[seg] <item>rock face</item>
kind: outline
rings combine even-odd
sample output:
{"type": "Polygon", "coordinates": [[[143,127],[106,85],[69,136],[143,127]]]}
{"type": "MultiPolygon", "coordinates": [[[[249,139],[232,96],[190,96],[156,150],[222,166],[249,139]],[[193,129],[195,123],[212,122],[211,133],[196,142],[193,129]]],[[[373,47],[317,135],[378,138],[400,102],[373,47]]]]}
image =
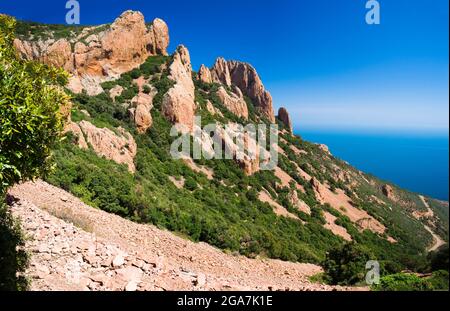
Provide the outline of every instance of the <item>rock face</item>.
{"type": "Polygon", "coordinates": [[[130,172],[135,172],[134,158],[137,152],[137,146],[132,136],[122,128],[118,128],[118,135],[106,128],[98,128],[89,122],[87,121],[80,121],[79,127],[84,135],[86,142],[91,145],[93,149],[98,155],[114,161],[120,164],[126,164],[130,172]]]}
{"type": "Polygon", "coordinates": [[[201,65],[200,70],[199,68],[198,76],[199,80],[205,83],[212,83],[213,79],[212,81],[211,71],[205,65],[201,65]]]}
{"type": "Polygon", "coordinates": [[[66,124],[64,132],[70,132],[75,136],[76,140],[76,142],[75,142],[79,148],[83,149],[87,149],[89,148],[84,136],[84,135],[80,127],[77,123],[73,122],[70,122],[66,124]]]}
{"type": "Polygon", "coordinates": [[[129,71],[143,63],[148,56],[160,54],[167,55],[166,49],[169,43],[169,37],[168,28],[164,21],[156,18],[148,29],[145,23],[144,17],[140,12],[126,11],[109,26],[105,25],[86,28],[81,34],[74,38],[56,40],[52,39],[45,41],[23,41],[16,39],[14,43],[20,55],[25,59],[36,60],[63,68],[73,75],[69,84],[70,88],[75,92],[81,92],[82,89],[86,89],[90,95],[95,95],[101,92],[100,83],[107,80],[118,77],[122,73],[129,71]]]}
{"type": "Polygon", "coordinates": [[[134,122],[138,131],[138,133],[142,134],[146,132],[153,124],[153,120],[151,114],[151,110],[153,107],[153,99],[157,92],[154,88],[149,94],[140,93],[134,97],[131,101],[133,107],[129,109],[130,114],[131,118],[134,122]]]}
{"type": "Polygon", "coordinates": [[[167,25],[162,19],[156,18],[153,22],[149,29],[150,39],[150,43],[149,48],[152,54],[163,55],[167,55],[167,48],[169,45],[170,40],[169,35],[169,30],[167,25]]]}
{"type": "Polygon", "coordinates": [[[318,147],[323,151],[330,155],[331,155],[331,153],[328,146],[324,144],[317,144],[318,147]]]}
{"type": "Polygon", "coordinates": [[[298,194],[296,190],[291,190],[288,195],[288,199],[291,204],[298,209],[309,215],[311,215],[311,210],[309,206],[303,201],[298,198],[298,194]]]}
{"type": "Polygon", "coordinates": [[[114,86],[109,92],[110,97],[114,102],[115,100],[115,98],[121,95],[123,91],[123,87],[119,85],[114,86]]]}
{"type": "Polygon", "coordinates": [[[174,54],[173,61],[169,68],[170,73],[169,78],[176,83],[165,95],[163,99],[162,108],[163,115],[173,124],[178,126],[183,130],[189,132],[193,130],[195,107],[195,87],[192,78],[192,69],[189,52],[186,47],[180,45],[174,54]]]}
{"type": "Polygon", "coordinates": [[[211,70],[211,74],[213,82],[217,83],[221,83],[227,86],[231,86],[231,77],[227,61],[226,62],[224,58],[217,58],[216,62],[211,70]]]}
{"type": "Polygon", "coordinates": [[[244,133],[239,130],[239,125],[234,123],[230,123],[224,128],[218,128],[218,134],[223,144],[225,153],[230,155],[232,159],[234,159],[243,170],[246,175],[251,176],[260,170],[260,151],[256,141],[246,132],[244,133]]]}
{"type": "Polygon", "coordinates": [[[286,108],[282,107],[281,107],[278,112],[278,119],[287,127],[291,134],[293,131],[293,129],[291,119],[289,114],[286,108]]]}
{"type": "Polygon", "coordinates": [[[211,74],[213,82],[221,83],[227,86],[235,85],[241,90],[243,94],[249,97],[255,105],[257,112],[266,118],[271,122],[275,122],[275,117],[273,107],[272,98],[269,92],[265,90],[264,86],[256,70],[249,64],[236,61],[226,61],[222,58],[218,58],[216,62],[211,70],[211,74]]]}
{"type": "Polygon", "coordinates": [[[241,117],[247,120],[248,118],[248,108],[244,98],[241,91],[236,86],[235,92],[237,93],[228,92],[222,85],[217,92],[217,95],[225,107],[236,116],[241,117]]]}
{"type": "Polygon", "coordinates": [[[395,197],[393,187],[387,184],[382,186],[382,191],[385,196],[390,199],[393,200],[395,197]]]}

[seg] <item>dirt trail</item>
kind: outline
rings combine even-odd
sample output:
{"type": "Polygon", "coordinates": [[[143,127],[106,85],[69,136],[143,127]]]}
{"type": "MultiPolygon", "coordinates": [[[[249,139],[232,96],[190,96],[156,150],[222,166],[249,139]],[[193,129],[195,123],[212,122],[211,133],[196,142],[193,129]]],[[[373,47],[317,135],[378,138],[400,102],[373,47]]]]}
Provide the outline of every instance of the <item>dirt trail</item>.
{"type": "Polygon", "coordinates": [[[311,264],[292,263],[268,259],[251,259],[238,255],[227,254],[205,243],[194,243],[151,225],[139,224],[88,206],[75,197],[64,191],[41,181],[26,183],[15,187],[8,193],[16,199],[11,206],[13,214],[21,220],[24,231],[30,238],[27,242],[27,249],[31,254],[31,264],[27,274],[32,280],[32,290],[307,290],[365,290],[365,288],[352,288],[334,287],[310,283],[308,277],[321,271],[321,267],[311,264]]]}
{"type": "MultiPolygon", "coordinates": [[[[424,224],[424,228],[433,236],[433,242],[427,249],[428,252],[432,252],[440,248],[440,247],[446,243],[443,239],[432,230],[429,226],[425,225],[424,224]]],[[[424,216],[429,217],[433,217],[434,213],[429,204],[424,196],[421,195],[419,196],[425,206],[428,210],[424,215],[424,216]]]]}

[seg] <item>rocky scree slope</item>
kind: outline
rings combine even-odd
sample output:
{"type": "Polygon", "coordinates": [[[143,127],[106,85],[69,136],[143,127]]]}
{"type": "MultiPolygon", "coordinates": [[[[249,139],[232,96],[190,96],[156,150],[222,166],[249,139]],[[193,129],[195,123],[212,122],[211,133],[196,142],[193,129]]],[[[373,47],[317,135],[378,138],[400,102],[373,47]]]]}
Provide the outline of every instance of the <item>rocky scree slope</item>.
{"type": "Polygon", "coordinates": [[[150,225],[138,224],[88,206],[70,194],[42,181],[24,183],[15,187],[9,191],[12,212],[21,221],[23,229],[27,237],[26,247],[31,253],[31,264],[25,275],[31,280],[31,290],[113,290],[117,291],[194,290],[298,290],[302,291],[333,290],[366,290],[363,288],[335,287],[311,283],[307,277],[322,271],[320,267],[310,264],[292,263],[268,259],[250,259],[237,255],[226,254],[215,248],[203,243],[193,243],[150,225]]]}
{"type": "MultiPolygon", "coordinates": [[[[70,88],[73,96],[73,106],[66,127],[67,137],[54,152],[59,169],[47,181],[75,194],[90,205],[138,222],[152,223],[183,235],[195,241],[203,241],[225,250],[253,257],[260,255],[286,260],[320,263],[329,249],[350,241],[365,245],[381,263],[395,263],[396,269],[415,269],[426,257],[429,248],[436,244],[437,237],[448,242],[448,203],[422,197],[357,170],[333,155],[326,146],[307,142],[292,133],[291,117],[285,108],[275,116],[272,99],[255,69],[250,64],[218,58],[211,68],[202,65],[198,73],[192,69],[189,50],[181,44],[170,56],[166,50],[169,39],[168,29],[164,22],[158,19],[148,26],[139,12],[126,11],[113,24],[79,29],[53,28],[47,25],[21,24],[16,46],[23,57],[63,67],[72,73],[70,88]],[[198,130],[193,122],[194,115],[202,116],[202,125],[212,123],[227,125],[254,123],[279,123],[279,163],[275,171],[259,171],[260,157],[229,160],[193,160],[188,156],[181,160],[173,160],[168,151],[175,138],[169,135],[171,127],[175,123],[187,136],[198,130]],[[119,49],[119,42],[127,42],[127,49],[119,49]]],[[[228,132],[220,132],[221,142],[237,152],[228,132]]],[[[201,133],[202,140],[198,142],[206,152],[211,151],[209,134],[201,133]]],[[[246,142],[253,143],[248,136],[246,142]]]]}

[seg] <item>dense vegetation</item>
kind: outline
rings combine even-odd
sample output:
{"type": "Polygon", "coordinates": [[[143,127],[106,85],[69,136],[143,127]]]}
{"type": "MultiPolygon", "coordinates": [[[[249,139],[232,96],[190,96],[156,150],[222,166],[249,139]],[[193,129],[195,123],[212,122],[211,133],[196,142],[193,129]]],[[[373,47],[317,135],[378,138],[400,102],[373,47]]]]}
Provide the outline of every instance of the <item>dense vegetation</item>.
{"type": "Polygon", "coordinates": [[[48,172],[51,168],[50,155],[62,128],[62,119],[58,110],[67,103],[68,97],[57,85],[61,86],[65,84],[67,77],[62,71],[33,62],[28,62],[18,59],[13,47],[15,20],[4,15],[0,15],[0,290],[24,290],[27,286],[26,280],[21,274],[26,267],[27,257],[22,248],[24,241],[19,225],[11,215],[5,203],[6,190],[16,183],[40,176],[48,172]]]}
{"type": "Polygon", "coordinates": [[[373,286],[372,289],[376,291],[430,291],[435,290],[439,291],[443,290],[448,291],[449,289],[449,275],[448,271],[444,270],[434,272],[429,276],[425,277],[421,277],[415,274],[407,273],[400,273],[386,276],[382,277],[379,284],[373,286]]]}

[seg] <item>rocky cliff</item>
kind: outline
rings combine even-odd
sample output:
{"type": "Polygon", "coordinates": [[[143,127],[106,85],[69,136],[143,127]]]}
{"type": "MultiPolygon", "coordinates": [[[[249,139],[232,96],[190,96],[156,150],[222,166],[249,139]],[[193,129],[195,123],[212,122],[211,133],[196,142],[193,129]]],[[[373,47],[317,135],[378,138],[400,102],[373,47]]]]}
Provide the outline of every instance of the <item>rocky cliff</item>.
{"type": "Polygon", "coordinates": [[[254,67],[247,63],[235,61],[227,61],[222,58],[218,58],[210,71],[210,75],[206,69],[203,66],[200,71],[200,78],[206,82],[209,81],[209,75],[211,77],[211,81],[229,86],[233,85],[238,87],[244,95],[248,96],[252,101],[259,113],[271,122],[275,122],[272,98],[269,92],[265,88],[257,72],[254,67]]]}
{"type": "Polygon", "coordinates": [[[111,24],[84,28],[80,34],[69,38],[56,39],[51,32],[46,40],[34,40],[30,38],[16,39],[14,43],[22,57],[40,61],[63,68],[72,74],[69,87],[73,92],[78,93],[85,89],[89,95],[100,94],[102,90],[99,84],[104,81],[116,78],[121,74],[131,70],[144,62],[147,57],[158,54],[166,55],[169,42],[169,32],[166,23],[158,18],[154,20],[151,26],[147,27],[143,16],[140,12],[126,11],[111,24]]]}

